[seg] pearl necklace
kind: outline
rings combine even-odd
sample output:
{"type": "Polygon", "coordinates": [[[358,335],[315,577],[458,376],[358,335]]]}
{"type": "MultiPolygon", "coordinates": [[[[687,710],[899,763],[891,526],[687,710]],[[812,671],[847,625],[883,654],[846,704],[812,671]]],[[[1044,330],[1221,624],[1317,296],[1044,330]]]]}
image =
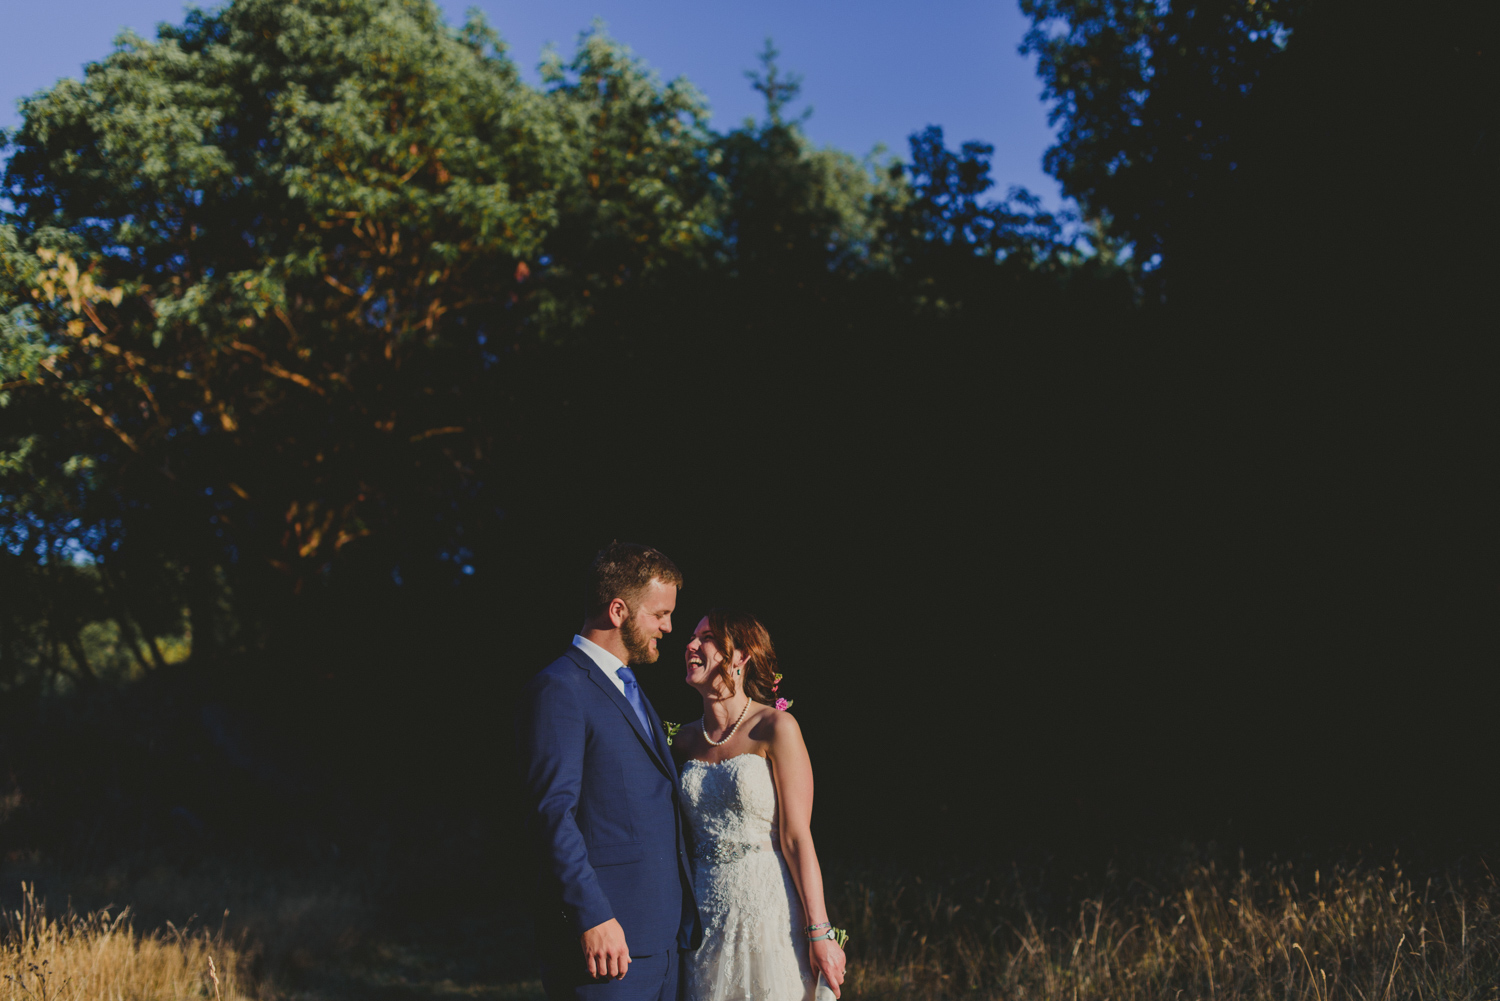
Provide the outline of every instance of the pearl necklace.
{"type": "Polygon", "coordinates": [[[706,727],[706,713],[700,721],[700,728],[705,739],[711,745],[716,747],[721,746],[730,740],[747,714],[751,701],[747,696],[747,700],[738,718],[723,739],[717,741],[710,737],[706,727]]]}

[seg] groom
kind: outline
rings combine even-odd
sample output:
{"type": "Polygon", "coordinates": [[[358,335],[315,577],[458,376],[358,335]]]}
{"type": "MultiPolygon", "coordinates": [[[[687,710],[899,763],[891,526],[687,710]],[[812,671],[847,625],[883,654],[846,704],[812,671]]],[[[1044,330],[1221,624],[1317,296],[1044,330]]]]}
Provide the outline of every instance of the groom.
{"type": "Polygon", "coordinates": [[[677,775],[661,721],[641,691],[632,668],[657,661],[657,641],[669,631],[682,574],[665,555],[649,547],[615,542],[598,554],[587,576],[585,623],[564,654],[538,674],[527,687],[518,723],[519,751],[533,834],[540,887],[537,930],[546,994],[555,1001],[677,1001],[678,949],[698,947],[703,931],[694,899],[678,800],[677,775]]]}

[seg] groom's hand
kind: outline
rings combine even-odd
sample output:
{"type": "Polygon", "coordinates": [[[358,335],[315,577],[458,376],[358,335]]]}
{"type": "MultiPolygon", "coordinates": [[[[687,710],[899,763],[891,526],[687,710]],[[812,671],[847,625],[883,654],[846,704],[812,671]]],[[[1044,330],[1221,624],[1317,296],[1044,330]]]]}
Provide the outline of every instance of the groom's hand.
{"type": "Polygon", "coordinates": [[[622,928],[616,919],[612,919],[586,930],[580,938],[589,975],[596,979],[619,979],[625,977],[630,961],[628,948],[622,928]]]}

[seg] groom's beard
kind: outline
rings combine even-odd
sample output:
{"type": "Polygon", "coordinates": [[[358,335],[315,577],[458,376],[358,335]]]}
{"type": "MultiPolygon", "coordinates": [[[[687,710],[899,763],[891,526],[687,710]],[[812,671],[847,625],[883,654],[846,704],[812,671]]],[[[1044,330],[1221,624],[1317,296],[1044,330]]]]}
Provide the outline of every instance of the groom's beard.
{"type": "Polygon", "coordinates": [[[629,665],[641,665],[654,663],[659,658],[659,651],[651,649],[649,637],[636,624],[633,617],[626,619],[621,628],[622,640],[627,652],[629,665]]]}

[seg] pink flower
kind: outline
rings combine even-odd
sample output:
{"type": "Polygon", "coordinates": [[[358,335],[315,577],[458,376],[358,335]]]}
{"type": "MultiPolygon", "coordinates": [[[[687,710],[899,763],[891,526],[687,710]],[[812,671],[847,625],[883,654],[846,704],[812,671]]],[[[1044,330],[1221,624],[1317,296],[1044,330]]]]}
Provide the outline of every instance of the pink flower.
{"type": "Polygon", "coordinates": [[[791,707],[792,702],[784,698],[779,698],[774,704],[775,709],[783,711],[787,710],[791,707]]]}

